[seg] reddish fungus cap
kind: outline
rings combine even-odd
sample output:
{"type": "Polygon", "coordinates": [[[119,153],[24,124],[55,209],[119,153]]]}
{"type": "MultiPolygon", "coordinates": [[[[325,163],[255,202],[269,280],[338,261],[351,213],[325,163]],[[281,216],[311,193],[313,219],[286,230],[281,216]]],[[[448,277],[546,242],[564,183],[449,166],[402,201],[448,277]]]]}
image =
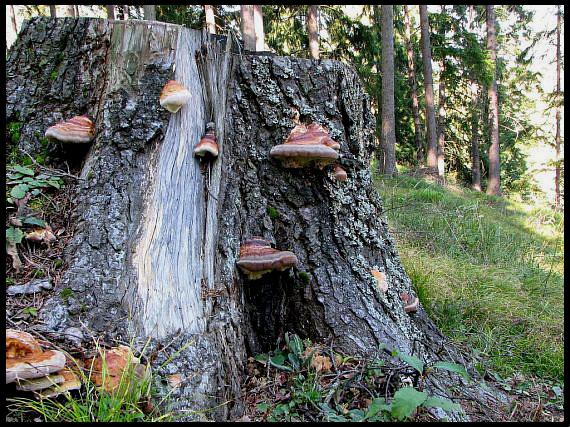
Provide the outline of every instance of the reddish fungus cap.
{"type": "Polygon", "coordinates": [[[343,182],[341,181],[346,181],[347,177],[347,174],[345,170],[340,165],[336,164],[334,167],[334,175],[337,180],[343,182]]]}
{"type": "Polygon", "coordinates": [[[273,270],[281,271],[294,266],[298,263],[298,259],[294,253],[289,251],[281,251],[271,247],[268,241],[258,237],[254,237],[245,241],[240,248],[240,257],[236,264],[247,274],[249,279],[256,279],[260,277],[264,274],[273,270]]]}
{"type": "Polygon", "coordinates": [[[219,153],[218,145],[217,144],[215,135],[214,124],[213,122],[209,122],[206,127],[206,132],[200,141],[196,146],[194,150],[194,156],[204,157],[208,155],[213,157],[217,157],[219,153]]]}
{"type": "Polygon", "coordinates": [[[190,92],[181,84],[174,80],[169,80],[163,88],[160,95],[160,105],[165,108],[172,113],[176,113],[180,108],[188,102],[191,96],[190,92]]]}
{"type": "Polygon", "coordinates": [[[294,168],[301,168],[310,164],[314,164],[321,169],[338,158],[338,150],[341,146],[329,137],[328,132],[320,125],[314,123],[307,126],[303,124],[298,124],[290,133],[285,142],[272,148],[270,152],[270,156],[281,160],[285,167],[294,168]]]}
{"type": "Polygon", "coordinates": [[[67,121],[60,122],[55,125],[48,128],[45,133],[45,137],[62,142],[73,143],[89,143],[95,136],[95,128],[93,122],[85,115],[80,116],[76,116],[67,121]]]}

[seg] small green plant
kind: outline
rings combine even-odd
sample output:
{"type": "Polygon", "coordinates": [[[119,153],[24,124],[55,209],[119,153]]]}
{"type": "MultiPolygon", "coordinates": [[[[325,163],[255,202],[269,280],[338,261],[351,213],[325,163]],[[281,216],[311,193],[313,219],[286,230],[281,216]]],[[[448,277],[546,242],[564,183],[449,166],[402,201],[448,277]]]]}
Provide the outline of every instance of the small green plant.
{"type": "Polygon", "coordinates": [[[276,219],[280,217],[279,213],[277,209],[271,206],[267,206],[267,210],[266,208],[267,213],[271,219],[276,219]]]}
{"type": "Polygon", "coordinates": [[[19,122],[9,122],[7,126],[10,137],[13,144],[18,144],[19,141],[21,136],[21,130],[23,123],[19,122]]]}
{"type": "Polygon", "coordinates": [[[32,317],[37,317],[38,311],[37,313],[37,308],[29,306],[30,307],[26,307],[22,310],[22,314],[31,316],[32,317]]]}
{"type": "Polygon", "coordinates": [[[301,271],[299,273],[299,277],[305,285],[310,283],[310,276],[307,272],[301,271]]]}
{"type": "Polygon", "coordinates": [[[71,298],[74,294],[74,292],[71,288],[67,287],[60,291],[60,296],[64,303],[67,303],[70,297],[71,298]]]}
{"type": "Polygon", "coordinates": [[[50,78],[52,81],[57,79],[58,73],[58,71],[57,70],[53,70],[50,74],[50,78]]]}

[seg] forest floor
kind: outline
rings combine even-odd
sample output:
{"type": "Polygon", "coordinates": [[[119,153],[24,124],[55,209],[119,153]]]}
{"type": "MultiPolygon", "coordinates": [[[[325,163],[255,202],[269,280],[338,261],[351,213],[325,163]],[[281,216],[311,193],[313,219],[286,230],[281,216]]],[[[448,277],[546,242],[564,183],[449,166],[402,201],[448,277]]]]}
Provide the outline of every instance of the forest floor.
{"type": "Polygon", "coordinates": [[[508,197],[493,197],[456,185],[439,186],[424,179],[417,179],[403,174],[394,178],[374,177],[376,185],[383,200],[389,226],[402,262],[424,307],[442,331],[455,343],[473,351],[476,367],[483,377],[495,383],[515,398],[511,419],[536,419],[558,421],[563,417],[564,373],[564,216],[545,207],[517,202],[508,197]]]}

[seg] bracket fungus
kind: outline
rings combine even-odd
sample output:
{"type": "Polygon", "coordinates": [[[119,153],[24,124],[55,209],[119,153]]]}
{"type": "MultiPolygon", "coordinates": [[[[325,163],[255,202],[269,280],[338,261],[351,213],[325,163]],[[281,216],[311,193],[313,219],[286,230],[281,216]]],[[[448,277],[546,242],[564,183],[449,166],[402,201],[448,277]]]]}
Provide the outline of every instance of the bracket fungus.
{"type": "Polygon", "coordinates": [[[295,266],[299,262],[296,256],[293,252],[287,251],[281,251],[271,247],[268,241],[258,237],[254,237],[245,241],[240,248],[240,257],[236,264],[247,275],[248,279],[253,280],[260,278],[264,274],[274,270],[283,271],[288,268],[295,266]]]}
{"type": "Polygon", "coordinates": [[[191,96],[190,92],[181,84],[174,80],[169,80],[163,88],[160,95],[160,105],[165,108],[171,113],[175,113],[184,105],[188,102],[191,96]]]}
{"type": "Polygon", "coordinates": [[[206,124],[206,132],[194,149],[194,156],[204,157],[209,156],[213,157],[217,157],[219,152],[215,134],[215,125],[212,121],[206,124]]]}
{"type": "Polygon", "coordinates": [[[75,116],[69,120],[60,122],[48,128],[45,133],[45,137],[50,139],[68,143],[88,143],[94,139],[95,135],[95,128],[93,122],[85,115],[80,116],[75,116]]]}
{"type": "Polygon", "coordinates": [[[37,394],[42,398],[51,398],[72,390],[79,390],[82,385],[81,381],[77,375],[69,369],[64,370],[57,372],[64,380],[60,383],[55,384],[50,387],[40,391],[37,394]]]}
{"type": "Polygon", "coordinates": [[[303,124],[298,124],[291,132],[283,144],[273,147],[270,152],[270,156],[281,160],[284,167],[293,168],[302,168],[312,164],[321,169],[338,158],[339,154],[340,144],[332,139],[329,135],[327,130],[321,125],[313,123],[307,126],[303,124]]]}
{"type": "Polygon", "coordinates": [[[404,302],[405,306],[404,307],[404,311],[407,313],[412,312],[416,312],[418,307],[419,302],[419,298],[415,296],[415,298],[410,295],[406,293],[401,293],[400,295],[400,299],[404,302]]]}
{"type": "Polygon", "coordinates": [[[136,380],[141,380],[148,374],[147,369],[144,365],[140,364],[140,359],[134,356],[130,348],[121,344],[120,346],[112,348],[108,350],[102,350],[100,355],[92,359],[86,359],[85,366],[89,368],[89,375],[91,380],[96,386],[101,388],[108,392],[113,392],[119,389],[124,378],[131,379],[130,375],[125,373],[132,372],[136,380]]]}
{"type": "Polygon", "coordinates": [[[335,179],[342,182],[342,181],[346,181],[347,177],[347,174],[345,170],[340,165],[336,164],[334,166],[334,173],[335,179]]]}
{"type": "Polygon", "coordinates": [[[17,381],[38,378],[47,376],[63,369],[66,362],[66,358],[63,352],[53,350],[43,351],[37,341],[29,333],[10,329],[6,329],[6,384],[17,381]]]}
{"type": "Polygon", "coordinates": [[[385,273],[381,272],[376,269],[371,269],[371,273],[375,279],[378,289],[384,293],[386,293],[388,289],[388,285],[386,279],[385,273]]]}

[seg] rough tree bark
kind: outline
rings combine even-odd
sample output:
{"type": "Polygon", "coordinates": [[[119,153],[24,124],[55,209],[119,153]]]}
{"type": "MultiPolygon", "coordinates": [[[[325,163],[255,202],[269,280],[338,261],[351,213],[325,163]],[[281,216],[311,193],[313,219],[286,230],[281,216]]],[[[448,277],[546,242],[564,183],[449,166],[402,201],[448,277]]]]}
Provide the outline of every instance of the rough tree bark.
{"type": "MultiPolygon", "coordinates": [[[[242,414],[244,402],[241,387],[247,356],[271,349],[283,332],[290,331],[317,341],[332,341],[336,348],[351,354],[376,355],[380,344],[414,355],[429,363],[443,358],[471,365],[454,347],[450,346],[420,305],[417,314],[404,313],[400,292],[414,293],[410,279],[402,268],[385,219],[381,201],[373,186],[368,165],[374,149],[374,119],[355,69],[328,59],[315,66],[314,60],[260,55],[232,55],[229,44],[206,33],[170,24],[90,19],[64,20],[37,18],[27,21],[7,60],[7,122],[22,121],[20,148],[33,150],[47,127],[63,117],[86,113],[95,119],[97,136],[88,153],[72,146],[67,156],[76,158],[84,156],[76,197],[77,225],[65,255],[67,268],[55,292],[39,312],[41,331],[54,339],[65,339],[71,332],[87,343],[92,333],[108,342],[134,342],[140,349],[150,337],[157,388],[172,399],[173,410],[186,410],[187,419],[234,419],[242,414]],[[315,121],[327,126],[332,137],[342,145],[340,161],[350,177],[344,183],[335,180],[331,169],[285,169],[268,155],[271,148],[285,139],[295,124],[296,116],[304,123],[315,121]],[[279,248],[294,251],[299,259],[298,268],[281,273],[275,272],[249,282],[235,267],[241,241],[252,236],[263,236],[279,248]],[[160,107],[158,97],[165,82],[174,77],[192,92],[191,106],[172,115],[160,107]],[[221,155],[211,164],[202,164],[191,154],[208,121],[214,121],[221,155]],[[373,267],[385,272],[390,287],[385,294],[378,289],[370,272],[373,267]],[[172,390],[162,378],[180,373],[183,386],[172,390]],[[74,294],[63,302],[58,293],[67,286],[74,294]],[[59,69],[56,80],[49,78],[53,69],[59,69]],[[269,206],[279,214],[270,216],[269,206]]],[[[429,375],[424,388],[434,394],[459,396],[482,402],[482,410],[501,395],[474,382],[468,384],[456,375],[441,371],[429,375]]],[[[465,415],[451,414],[450,419],[467,419],[465,415]]]]}
{"type": "Polygon", "coordinates": [[[394,68],[393,5],[382,5],[382,28],[382,116],[382,124],[381,145],[383,162],[378,164],[380,173],[391,177],[397,173],[396,166],[395,146],[396,142],[395,131],[394,88],[394,68]]]}
{"type": "Polygon", "coordinates": [[[244,46],[244,50],[255,51],[256,43],[256,37],[254,24],[253,11],[253,5],[240,5],[241,30],[244,46]]]}
{"type": "Polygon", "coordinates": [[[411,26],[408,6],[404,4],[404,18],[405,32],[404,36],[406,45],[407,56],[408,78],[412,95],[412,110],[414,122],[414,137],[416,149],[416,158],[418,165],[422,165],[425,161],[424,157],[420,119],[419,106],[415,68],[414,54],[411,33],[411,26]]]}
{"type": "Polygon", "coordinates": [[[488,184],[486,193],[490,195],[501,195],[500,178],[500,153],[499,130],[499,108],[497,83],[496,54],[497,50],[496,41],[496,27],[494,5],[487,5],[486,8],[487,15],[486,19],[487,35],[487,48],[489,52],[493,70],[492,74],[492,78],[488,88],[489,108],[489,130],[491,142],[488,152],[489,166],[488,184]]]}
{"type": "Polygon", "coordinates": [[[309,49],[310,57],[314,59],[319,59],[320,55],[319,48],[319,44],[318,21],[318,5],[309,5],[307,12],[306,23],[309,40],[309,49]]]}
{"type": "Polygon", "coordinates": [[[216,34],[216,26],[215,21],[214,6],[212,5],[204,5],[204,9],[205,15],[206,26],[210,34],[216,34]]]}
{"type": "Polygon", "coordinates": [[[424,76],[424,81],[426,104],[427,138],[428,145],[427,160],[427,167],[437,172],[437,124],[435,116],[433,82],[432,61],[428,14],[426,5],[420,5],[420,18],[422,57],[424,76]]]}

